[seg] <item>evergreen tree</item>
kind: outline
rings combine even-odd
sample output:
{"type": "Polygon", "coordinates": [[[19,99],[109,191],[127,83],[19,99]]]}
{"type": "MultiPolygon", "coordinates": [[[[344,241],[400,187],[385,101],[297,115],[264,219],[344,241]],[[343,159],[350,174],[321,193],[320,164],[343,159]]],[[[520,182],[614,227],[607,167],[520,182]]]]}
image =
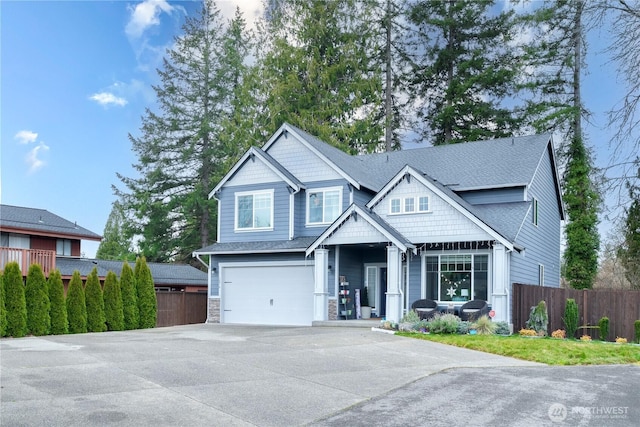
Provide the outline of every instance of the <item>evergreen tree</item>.
{"type": "Polygon", "coordinates": [[[123,302],[121,293],[120,284],[115,273],[111,271],[109,271],[106,276],[104,284],[104,298],[105,316],[107,328],[110,331],[120,331],[124,329],[124,323],[123,302]]]}
{"type": "MultiPolygon", "coordinates": [[[[134,166],[140,178],[119,177],[127,188],[126,192],[117,190],[128,218],[127,236],[137,235],[141,237],[139,244],[141,252],[151,261],[165,262],[172,260],[190,261],[193,250],[207,245],[214,240],[216,231],[215,200],[208,198],[208,193],[225,173],[226,162],[222,123],[232,115],[234,86],[243,70],[235,68],[244,62],[244,52],[232,49],[240,44],[229,41],[230,33],[226,29],[219,10],[212,0],[205,0],[198,15],[187,18],[183,28],[184,34],[175,38],[174,47],[167,52],[162,69],[158,71],[161,83],[154,87],[160,112],[147,110],[143,119],[140,136],[129,135],[134,150],[138,156],[138,163],[134,166]]],[[[242,33],[244,29],[233,28],[242,33]]]]}
{"type": "Polygon", "coordinates": [[[132,252],[131,238],[126,237],[124,227],[125,222],[124,213],[121,205],[118,201],[114,201],[111,212],[107,220],[103,234],[103,238],[96,253],[96,259],[113,260],[134,260],[136,255],[132,252]]]}
{"type": "MultiPolygon", "coordinates": [[[[628,183],[629,194],[631,199],[631,205],[625,210],[626,216],[624,223],[624,241],[618,252],[623,265],[625,269],[625,276],[631,285],[632,289],[640,289],[640,188],[628,183]]],[[[640,168],[638,171],[638,178],[640,178],[640,168]]]]}
{"type": "Polygon", "coordinates": [[[370,152],[384,147],[383,132],[384,127],[382,71],[371,58],[369,46],[371,30],[370,23],[365,17],[371,10],[371,2],[361,2],[353,0],[329,1],[321,0],[286,0],[271,8],[262,33],[259,74],[269,131],[274,132],[284,121],[296,125],[323,140],[346,151],[357,152],[370,152]]]}
{"type": "Polygon", "coordinates": [[[48,280],[48,287],[50,303],[50,316],[51,324],[50,333],[55,335],[68,333],[68,328],[67,313],[64,294],[64,287],[61,276],[60,271],[57,269],[50,273],[48,280]]]}
{"type": "Polygon", "coordinates": [[[102,332],[106,331],[106,323],[103,293],[98,276],[97,269],[95,266],[87,278],[85,289],[85,298],[87,317],[87,332],[102,332]]]}
{"type": "Polygon", "coordinates": [[[5,301],[4,279],[3,276],[2,271],[0,271],[0,337],[6,336],[7,321],[5,301]]]}
{"type": "Polygon", "coordinates": [[[155,328],[157,319],[157,301],[153,279],[149,268],[144,257],[138,258],[134,269],[135,281],[137,289],[139,320],[138,327],[142,329],[147,328],[155,328]]]}
{"type": "Polygon", "coordinates": [[[128,262],[124,262],[122,268],[120,278],[120,282],[123,305],[124,329],[129,330],[138,329],[139,320],[137,300],[137,290],[135,282],[134,272],[128,262]]]}
{"type": "Polygon", "coordinates": [[[27,312],[27,329],[32,335],[39,336],[48,334],[51,326],[50,317],[50,303],[47,282],[41,267],[39,264],[32,264],[29,269],[26,281],[25,296],[27,312]]]}
{"type": "Polygon", "coordinates": [[[75,270],[69,283],[67,292],[66,303],[68,326],[69,333],[74,334],[87,332],[87,311],[85,301],[85,294],[81,277],[79,271],[75,270]]]}
{"type": "Polygon", "coordinates": [[[21,271],[17,262],[10,262],[5,265],[4,276],[5,304],[7,324],[6,325],[6,336],[11,336],[17,338],[25,336],[28,332],[27,325],[27,312],[25,294],[25,288],[21,271]]]}
{"type": "Polygon", "coordinates": [[[417,28],[413,71],[414,76],[411,86],[414,102],[420,106],[417,116],[424,124],[419,131],[425,139],[431,140],[434,145],[479,140],[511,135],[522,123],[524,115],[516,113],[516,109],[503,105],[508,99],[513,103],[517,88],[516,83],[522,65],[512,47],[515,20],[513,10],[492,14],[495,7],[495,0],[424,0],[415,3],[410,10],[409,19],[417,28]]]}

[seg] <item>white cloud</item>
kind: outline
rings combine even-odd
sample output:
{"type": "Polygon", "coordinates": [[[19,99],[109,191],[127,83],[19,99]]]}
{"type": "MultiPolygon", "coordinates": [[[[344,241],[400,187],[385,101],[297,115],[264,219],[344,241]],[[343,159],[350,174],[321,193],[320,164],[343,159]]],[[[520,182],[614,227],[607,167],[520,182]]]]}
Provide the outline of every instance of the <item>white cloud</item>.
{"type": "Polygon", "coordinates": [[[25,159],[27,164],[29,167],[29,173],[33,173],[42,168],[46,163],[41,157],[43,154],[49,150],[49,146],[41,142],[28,152],[25,159]]]}
{"type": "Polygon", "coordinates": [[[109,92],[100,92],[90,96],[90,99],[104,106],[113,105],[123,106],[127,104],[127,100],[125,98],[119,97],[109,92]]]}
{"type": "Polygon", "coordinates": [[[167,0],[144,0],[143,2],[139,3],[133,8],[129,7],[129,9],[132,13],[129,21],[126,26],[125,31],[128,36],[138,38],[142,35],[147,28],[160,24],[159,16],[161,12],[170,13],[174,10],[174,7],[168,4],[167,0]]]}
{"type": "Polygon", "coordinates": [[[20,144],[26,144],[35,142],[37,140],[38,134],[29,130],[22,130],[17,133],[14,138],[18,140],[20,144]]]}

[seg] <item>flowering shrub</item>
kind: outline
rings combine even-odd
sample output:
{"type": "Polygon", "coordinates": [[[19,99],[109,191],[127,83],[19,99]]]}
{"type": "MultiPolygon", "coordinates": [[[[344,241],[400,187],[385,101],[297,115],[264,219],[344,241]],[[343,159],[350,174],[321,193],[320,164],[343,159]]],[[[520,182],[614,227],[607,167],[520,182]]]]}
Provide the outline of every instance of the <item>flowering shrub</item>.
{"type": "Polygon", "coordinates": [[[593,339],[588,335],[582,335],[580,338],[581,341],[590,341],[593,339]]]}
{"type": "Polygon", "coordinates": [[[566,338],[566,333],[564,330],[560,329],[553,331],[551,335],[553,338],[564,339],[566,338]]]}
{"type": "Polygon", "coordinates": [[[623,337],[617,337],[615,341],[617,343],[621,344],[625,344],[627,343],[627,339],[623,337]]]}
{"type": "Polygon", "coordinates": [[[537,334],[535,330],[531,329],[526,329],[524,328],[519,331],[519,335],[522,336],[536,336],[537,334]]]}

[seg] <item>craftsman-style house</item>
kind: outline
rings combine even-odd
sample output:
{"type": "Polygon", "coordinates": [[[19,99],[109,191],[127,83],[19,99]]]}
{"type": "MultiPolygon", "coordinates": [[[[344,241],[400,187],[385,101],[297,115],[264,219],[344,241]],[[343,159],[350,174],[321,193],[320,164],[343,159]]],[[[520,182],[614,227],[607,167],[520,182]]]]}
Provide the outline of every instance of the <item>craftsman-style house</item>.
{"type": "Polygon", "coordinates": [[[495,320],[510,321],[510,289],[513,282],[558,286],[560,282],[560,233],[564,213],[552,139],[549,135],[523,136],[375,154],[351,156],[286,123],[261,148],[251,147],[210,193],[218,202],[218,241],[193,253],[209,268],[209,322],[263,324],[310,325],[315,321],[358,317],[357,294],[367,288],[368,300],[361,303],[371,307],[375,316],[397,322],[417,299],[432,299],[445,309],[457,307],[470,300],[487,300],[495,320]]]}

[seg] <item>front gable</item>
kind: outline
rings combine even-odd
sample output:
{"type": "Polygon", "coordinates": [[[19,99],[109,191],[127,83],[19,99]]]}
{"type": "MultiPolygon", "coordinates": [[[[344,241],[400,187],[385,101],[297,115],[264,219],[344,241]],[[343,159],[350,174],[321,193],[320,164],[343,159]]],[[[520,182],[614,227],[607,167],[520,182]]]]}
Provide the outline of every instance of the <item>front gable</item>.
{"type": "Polygon", "coordinates": [[[472,207],[450,190],[425,176],[410,166],[405,166],[366,206],[415,244],[426,242],[443,242],[466,241],[496,240],[513,250],[513,244],[494,229],[480,219],[471,211],[472,207]]]}

